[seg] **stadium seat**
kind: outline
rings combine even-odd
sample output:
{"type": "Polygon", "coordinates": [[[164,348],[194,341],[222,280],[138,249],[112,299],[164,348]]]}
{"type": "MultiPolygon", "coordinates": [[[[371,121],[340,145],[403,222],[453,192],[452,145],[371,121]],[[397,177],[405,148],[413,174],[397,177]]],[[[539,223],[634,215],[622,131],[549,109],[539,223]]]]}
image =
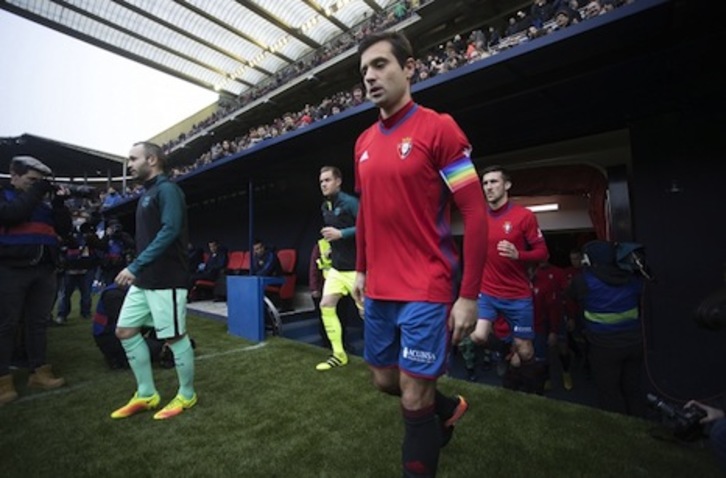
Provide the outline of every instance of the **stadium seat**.
{"type": "Polygon", "coordinates": [[[205,294],[204,291],[213,291],[215,286],[215,282],[210,280],[205,280],[201,279],[196,281],[195,280],[193,287],[189,293],[188,302],[194,302],[192,301],[202,300],[202,297],[212,294],[205,294]]]}
{"type": "Polygon", "coordinates": [[[249,251],[230,251],[228,254],[228,263],[225,272],[228,275],[241,275],[249,272],[250,265],[250,255],[249,251]]]}
{"type": "MultiPolygon", "coordinates": [[[[188,300],[190,302],[199,300],[203,297],[211,297],[217,281],[202,279],[200,279],[195,281],[189,293],[188,300]]],[[[229,267],[230,259],[229,253],[227,259],[227,264],[220,275],[224,275],[229,267]]],[[[203,256],[205,264],[209,256],[209,253],[205,252],[203,256]]]]}
{"type": "Polygon", "coordinates": [[[282,270],[282,274],[285,281],[281,286],[266,286],[265,292],[277,298],[282,302],[283,308],[288,308],[291,303],[295,295],[296,280],[297,278],[295,271],[297,256],[297,251],[294,249],[279,249],[277,254],[282,270]]]}

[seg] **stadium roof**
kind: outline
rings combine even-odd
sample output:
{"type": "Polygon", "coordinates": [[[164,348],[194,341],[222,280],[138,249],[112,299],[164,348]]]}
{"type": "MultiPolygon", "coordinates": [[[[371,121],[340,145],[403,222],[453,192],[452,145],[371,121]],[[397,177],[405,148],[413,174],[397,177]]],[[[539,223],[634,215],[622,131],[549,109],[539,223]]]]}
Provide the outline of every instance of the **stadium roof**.
{"type": "Polygon", "coordinates": [[[0,178],[7,174],[12,157],[20,155],[30,155],[42,161],[52,169],[56,178],[63,178],[83,180],[105,180],[122,176],[124,167],[125,158],[38,136],[24,134],[17,137],[0,137],[0,178]]]}
{"type": "Polygon", "coordinates": [[[0,0],[1,8],[71,36],[209,89],[239,95],[344,33],[374,13],[379,12],[398,0],[88,0],[0,0]]]}

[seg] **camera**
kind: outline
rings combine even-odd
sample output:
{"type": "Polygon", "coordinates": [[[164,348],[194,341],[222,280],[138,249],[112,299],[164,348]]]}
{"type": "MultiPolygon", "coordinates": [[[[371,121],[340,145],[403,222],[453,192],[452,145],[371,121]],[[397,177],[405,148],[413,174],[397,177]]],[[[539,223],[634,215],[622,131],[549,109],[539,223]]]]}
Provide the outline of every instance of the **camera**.
{"type": "Polygon", "coordinates": [[[655,395],[649,393],[646,398],[649,406],[660,413],[666,426],[670,428],[674,437],[686,441],[693,441],[699,438],[702,434],[702,427],[700,420],[706,417],[706,412],[702,409],[694,405],[685,408],[681,408],[668,403],[655,395]]]}

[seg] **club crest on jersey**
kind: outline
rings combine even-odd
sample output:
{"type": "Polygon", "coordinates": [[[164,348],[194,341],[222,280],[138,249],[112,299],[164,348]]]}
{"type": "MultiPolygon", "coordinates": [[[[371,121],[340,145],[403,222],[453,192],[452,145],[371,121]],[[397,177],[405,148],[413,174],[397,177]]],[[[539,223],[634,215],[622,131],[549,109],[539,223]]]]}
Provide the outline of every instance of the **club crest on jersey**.
{"type": "Polygon", "coordinates": [[[506,221],[503,225],[503,229],[505,233],[505,234],[509,234],[512,230],[512,224],[510,221],[506,221]]]}
{"type": "Polygon", "coordinates": [[[402,139],[402,141],[398,144],[397,149],[400,159],[406,159],[407,157],[413,149],[413,141],[411,137],[407,137],[402,139]]]}

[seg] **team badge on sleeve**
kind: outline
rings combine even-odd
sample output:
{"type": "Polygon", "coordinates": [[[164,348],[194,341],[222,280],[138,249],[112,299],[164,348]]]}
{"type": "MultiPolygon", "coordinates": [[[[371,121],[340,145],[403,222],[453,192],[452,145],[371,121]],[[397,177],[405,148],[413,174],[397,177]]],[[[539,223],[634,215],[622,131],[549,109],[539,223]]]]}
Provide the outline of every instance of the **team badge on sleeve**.
{"type": "Polygon", "coordinates": [[[472,183],[478,185],[478,177],[472,161],[468,157],[464,157],[448,165],[439,172],[452,193],[454,193],[460,189],[472,183]]]}

